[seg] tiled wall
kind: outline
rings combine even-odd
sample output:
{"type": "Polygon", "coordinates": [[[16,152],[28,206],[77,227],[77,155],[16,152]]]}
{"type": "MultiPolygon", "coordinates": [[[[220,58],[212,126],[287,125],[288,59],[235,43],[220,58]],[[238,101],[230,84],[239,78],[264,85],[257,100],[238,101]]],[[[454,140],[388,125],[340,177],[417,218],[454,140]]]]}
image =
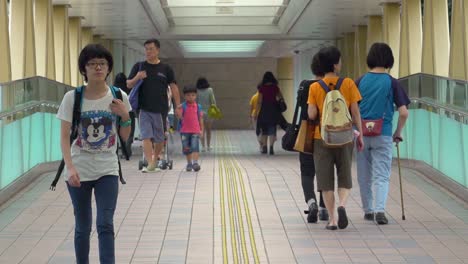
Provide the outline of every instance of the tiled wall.
{"type": "Polygon", "coordinates": [[[249,102],[251,97],[256,91],[257,85],[261,80],[265,71],[271,71],[277,76],[277,58],[230,58],[228,59],[191,59],[169,60],[166,61],[173,67],[180,90],[182,91],[183,86],[189,84],[196,84],[196,80],[201,76],[206,77],[214,90],[217,103],[223,113],[224,118],[215,122],[213,126],[217,129],[246,129],[250,128],[249,119],[249,102]]]}

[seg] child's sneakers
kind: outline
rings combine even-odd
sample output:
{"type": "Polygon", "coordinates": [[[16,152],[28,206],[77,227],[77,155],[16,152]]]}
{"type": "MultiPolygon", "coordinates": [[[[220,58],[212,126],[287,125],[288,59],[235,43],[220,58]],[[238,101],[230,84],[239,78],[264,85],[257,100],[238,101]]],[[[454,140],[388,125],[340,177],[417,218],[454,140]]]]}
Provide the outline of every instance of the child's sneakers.
{"type": "Polygon", "coordinates": [[[200,170],[201,168],[199,164],[198,163],[194,163],[192,166],[193,170],[196,172],[200,170]]]}

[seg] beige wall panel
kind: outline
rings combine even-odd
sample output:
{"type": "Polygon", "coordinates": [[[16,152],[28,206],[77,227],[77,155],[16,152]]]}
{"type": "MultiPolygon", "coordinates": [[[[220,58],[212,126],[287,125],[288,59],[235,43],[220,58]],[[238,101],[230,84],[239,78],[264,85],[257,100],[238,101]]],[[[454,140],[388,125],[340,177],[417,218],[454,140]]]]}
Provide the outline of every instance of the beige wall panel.
{"type": "Polygon", "coordinates": [[[373,15],[368,17],[368,21],[367,42],[367,51],[368,51],[373,43],[378,42],[382,42],[383,40],[383,20],[382,16],[377,16],[373,15]]]}
{"type": "Polygon", "coordinates": [[[11,58],[14,58],[12,65],[12,79],[15,80],[35,76],[36,72],[35,44],[33,14],[33,0],[16,0],[11,2],[11,15],[10,19],[11,27],[11,42],[15,45],[10,45],[11,51],[11,58]]]}
{"type": "Polygon", "coordinates": [[[342,69],[341,76],[346,77],[355,78],[355,71],[354,67],[355,53],[354,54],[355,48],[354,50],[355,42],[355,32],[345,33],[344,44],[344,52],[342,52],[342,69]]]}
{"type": "Polygon", "coordinates": [[[50,79],[55,79],[55,71],[54,67],[48,67],[49,64],[55,65],[54,56],[48,53],[53,52],[53,32],[50,31],[53,30],[52,19],[52,4],[51,0],[35,0],[35,9],[34,7],[35,15],[35,29],[36,51],[36,57],[37,75],[46,77],[50,79]],[[50,48],[51,42],[52,44],[50,48]]]}
{"type": "Polygon", "coordinates": [[[449,48],[450,45],[448,19],[448,5],[447,1],[437,0],[425,0],[424,5],[423,43],[422,71],[429,74],[433,74],[441,76],[449,76],[449,48]]]}
{"type": "Polygon", "coordinates": [[[468,80],[468,2],[464,0],[453,0],[452,7],[452,22],[450,59],[450,65],[449,74],[452,78],[464,80],[468,80]]]}
{"type": "Polygon", "coordinates": [[[70,54],[70,60],[71,82],[72,86],[82,85],[81,75],[79,71],[78,63],[78,59],[81,48],[82,43],[81,38],[81,17],[70,17],[69,20],[69,32],[70,54]]]}
{"type": "Polygon", "coordinates": [[[71,85],[70,55],[69,32],[68,5],[58,5],[53,7],[54,33],[55,56],[56,68],[56,81],[71,85]]]}
{"type": "Polygon", "coordinates": [[[11,80],[11,65],[10,52],[9,33],[8,26],[9,24],[7,12],[7,0],[0,0],[0,83],[7,82],[11,80]]]}
{"type": "Polygon", "coordinates": [[[397,3],[384,3],[383,6],[383,38],[384,42],[388,44],[391,48],[394,56],[395,62],[394,66],[391,70],[390,73],[393,77],[398,78],[399,71],[400,37],[400,5],[397,3]]]}
{"type": "Polygon", "coordinates": [[[355,55],[354,66],[356,78],[361,76],[365,73],[367,72],[367,26],[357,26],[355,30],[355,55]]]}
{"type": "Polygon", "coordinates": [[[282,114],[290,123],[293,117],[296,97],[294,83],[294,66],[293,57],[288,58],[279,58],[277,62],[277,77],[281,91],[284,97],[284,99],[288,107],[286,112],[282,114]]]}
{"type": "MultiPolygon", "coordinates": [[[[218,129],[249,129],[250,127],[248,116],[249,116],[249,102],[251,97],[256,91],[257,85],[261,80],[265,71],[272,71],[277,77],[277,59],[271,58],[233,58],[229,59],[175,59],[165,61],[173,67],[181,93],[184,86],[188,84],[196,84],[196,81],[199,76],[205,76],[208,80],[214,90],[217,102],[224,115],[223,119],[215,122],[214,127],[218,129]]],[[[287,107],[295,107],[289,105],[287,107]]]]}

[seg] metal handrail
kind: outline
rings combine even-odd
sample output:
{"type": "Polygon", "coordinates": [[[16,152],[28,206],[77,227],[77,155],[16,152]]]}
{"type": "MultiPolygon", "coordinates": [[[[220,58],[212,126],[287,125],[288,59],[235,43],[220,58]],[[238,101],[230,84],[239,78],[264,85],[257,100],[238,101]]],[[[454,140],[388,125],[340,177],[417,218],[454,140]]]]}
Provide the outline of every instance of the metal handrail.
{"type": "Polygon", "coordinates": [[[410,75],[399,78],[400,81],[403,80],[409,79],[415,77],[420,77],[424,76],[433,78],[442,79],[449,81],[451,81],[468,84],[468,80],[464,80],[458,79],[442,76],[430,74],[424,73],[417,73],[410,75]]]}
{"type": "Polygon", "coordinates": [[[467,117],[468,117],[468,112],[462,110],[462,108],[455,107],[453,106],[449,106],[439,103],[435,101],[424,98],[411,98],[411,101],[414,102],[422,103],[426,105],[436,107],[460,116],[467,117]]]}
{"type": "Polygon", "coordinates": [[[3,118],[15,115],[15,114],[23,111],[32,109],[38,107],[44,106],[48,107],[52,107],[58,109],[59,105],[55,102],[51,101],[47,101],[43,100],[44,101],[32,101],[25,104],[11,111],[0,113],[0,119],[4,119],[3,118]]]}
{"type": "Polygon", "coordinates": [[[61,85],[68,86],[73,88],[73,86],[59,82],[55,80],[50,79],[42,76],[31,76],[33,77],[29,77],[21,79],[9,81],[8,82],[0,83],[0,87],[7,86],[13,84],[27,81],[35,79],[42,79],[61,85]]]}

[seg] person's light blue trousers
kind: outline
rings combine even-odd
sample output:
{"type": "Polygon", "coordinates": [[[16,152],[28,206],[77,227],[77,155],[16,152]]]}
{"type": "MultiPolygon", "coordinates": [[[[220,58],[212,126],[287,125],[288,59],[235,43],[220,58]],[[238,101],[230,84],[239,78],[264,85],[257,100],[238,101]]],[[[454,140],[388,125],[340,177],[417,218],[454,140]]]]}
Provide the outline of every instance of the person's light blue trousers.
{"type": "Polygon", "coordinates": [[[361,199],[364,213],[380,212],[384,213],[389,190],[389,181],[391,172],[392,154],[392,144],[393,140],[391,136],[378,136],[374,137],[364,137],[364,141],[365,147],[363,151],[357,153],[357,165],[358,181],[360,188],[361,199]]]}

